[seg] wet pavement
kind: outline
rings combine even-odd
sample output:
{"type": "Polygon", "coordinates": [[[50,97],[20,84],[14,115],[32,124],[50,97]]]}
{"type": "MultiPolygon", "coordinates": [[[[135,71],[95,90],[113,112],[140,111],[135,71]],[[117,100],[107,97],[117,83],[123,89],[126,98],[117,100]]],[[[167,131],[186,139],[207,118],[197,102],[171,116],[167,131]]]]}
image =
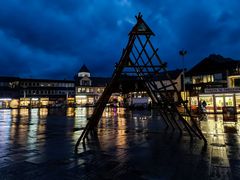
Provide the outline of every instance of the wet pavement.
{"type": "Polygon", "coordinates": [[[98,137],[92,138],[87,141],[85,145],[80,144],[78,154],[74,154],[74,146],[76,141],[86,124],[87,118],[92,112],[92,108],[46,109],[26,109],[0,110],[0,179],[165,179],[240,179],[240,153],[239,122],[235,123],[223,123],[222,115],[213,116],[209,115],[207,121],[201,121],[200,124],[203,131],[208,140],[208,146],[205,148],[202,141],[196,138],[193,140],[186,134],[180,137],[178,131],[165,130],[165,126],[158,113],[154,111],[127,111],[123,109],[108,109],[104,112],[102,120],[99,126],[98,137]]]}

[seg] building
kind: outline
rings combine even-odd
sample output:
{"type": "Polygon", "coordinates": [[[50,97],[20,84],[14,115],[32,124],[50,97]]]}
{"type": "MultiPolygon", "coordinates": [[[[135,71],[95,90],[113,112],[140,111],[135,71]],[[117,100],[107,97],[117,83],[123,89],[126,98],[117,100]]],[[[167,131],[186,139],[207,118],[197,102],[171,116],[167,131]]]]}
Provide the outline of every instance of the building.
{"type": "MultiPolygon", "coordinates": [[[[103,92],[108,83],[110,82],[111,78],[107,77],[92,77],[90,72],[87,67],[83,65],[73,80],[36,79],[30,78],[6,77],[0,77],[0,108],[8,108],[31,107],[56,107],[65,105],[78,106],[94,106],[103,92]]],[[[122,75],[114,89],[109,101],[109,105],[118,106],[125,106],[123,105],[131,106],[135,104],[148,104],[152,101],[148,96],[145,87],[145,83],[137,77],[122,75]]],[[[182,89],[182,71],[180,70],[168,71],[168,73],[179,91],[182,89]]],[[[172,94],[173,90],[171,86],[167,86],[172,83],[168,79],[165,73],[160,73],[159,76],[163,81],[164,86],[166,86],[170,96],[177,100],[177,94],[172,94]]],[[[159,81],[156,86],[161,89],[162,85],[159,81]]]]}
{"type": "Polygon", "coordinates": [[[75,86],[74,81],[72,80],[66,80],[34,79],[29,79],[22,78],[20,81],[19,86],[20,102],[19,106],[22,107],[39,107],[60,106],[64,104],[72,105],[74,104],[75,86]]]}
{"type": "Polygon", "coordinates": [[[75,102],[77,106],[84,106],[88,105],[91,106],[95,105],[95,104],[101,95],[105,88],[107,84],[110,80],[112,78],[98,77],[91,77],[91,74],[86,65],[83,65],[80,69],[75,78],[75,93],[76,91],[75,98],[75,102]]]}
{"type": "Polygon", "coordinates": [[[204,59],[196,65],[186,73],[186,87],[189,93],[189,101],[190,105],[193,110],[197,108],[201,102],[206,101],[207,105],[206,109],[208,113],[222,113],[224,107],[235,107],[237,112],[240,112],[240,73],[239,75],[240,69],[240,61],[234,60],[230,58],[225,58],[220,55],[215,55],[213,54],[204,59]]]}
{"type": "Polygon", "coordinates": [[[75,85],[73,80],[60,80],[38,79],[30,79],[14,77],[0,77],[0,108],[7,108],[30,107],[42,107],[57,106],[65,104],[72,105],[74,104],[75,85]]]}
{"type": "MultiPolygon", "coordinates": [[[[177,94],[172,93],[174,92],[174,90],[172,84],[173,82],[174,84],[178,91],[182,91],[182,96],[184,96],[183,87],[183,70],[177,69],[176,70],[172,70],[165,72],[160,73],[159,76],[161,77],[159,77],[163,82],[164,86],[168,87],[166,89],[170,95],[170,96],[174,98],[175,101],[179,101],[178,100],[177,94]],[[169,81],[167,74],[168,74],[172,81],[169,81]]],[[[162,89],[162,84],[161,86],[160,82],[157,82],[158,88],[162,89]]]]}
{"type": "MultiPolygon", "coordinates": [[[[178,91],[183,91],[183,71],[179,69],[175,69],[177,70],[171,70],[166,72],[162,72],[158,74],[160,75],[155,79],[157,87],[160,91],[164,91],[166,90],[170,98],[171,97],[176,103],[178,100],[178,96],[172,85],[173,82],[178,91]],[[162,84],[157,80],[160,79],[162,80],[162,84]],[[170,82],[169,78],[170,76],[171,80],[170,82]]],[[[143,81],[135,81],[133,82],[135,83],[131,82],[129,84],[139,88],[132,89],[132,91],[128,93],[128,97],[127,100],[129,105],[132,106],[136,106],[141,102],[144,104],[152,104],[152,100],[151,99],[147,93],[143,81]]],[[[125,88],[123,89],[127,89],[129,88],[125,88]]],[[[151,79],[150,76],[149,79],[151,79]]]]}
{"type": "MultiPolygon", "coordinates": [[[[89,105],[95,105],[95,104],[103,92],[106,85],[110,82],[111,78],[99,77],[91,77],[91,73],[84,64],[80,69],[77,75],[76,80],[76,105],[82,106],[89,105]]],[[[135,104],[139,104],[139,102],[146,104],[151,102],[151,100],[148,96],[145,90],[145,85],[143,81],[136,77],[130,77],[126,75],[122,75],[122,76],[119,80],[118,84],[114,88],[114,92],[111,97],[109,104],[113,103],[117,104],[121,106],[125,105],[126,106],[131,106],[135,104]]],[[[168,71],[168,73],[172,79],[176,86],[179,91],[181,91],[183,86],[182,81],[182,70],[176,69],[178,70],[168,71]]],[[[171,84],[166,75],[166,73],[160,73],[159,76],[163,81],[164,85],[167,86],[171,84]]],[[[170,96],[177,100],[177,94],[172,94],[173,90],[170,85],[167,89],[170,96]]],[[[161,88],[163,86],[158,81],[157,84],[158,88],[161,88]]]]}
{"type": "Polygon", "coordinates": [[[0,108],[17,107],[19,102],[19,78],[15,77],[0,77],[0,108]]]}

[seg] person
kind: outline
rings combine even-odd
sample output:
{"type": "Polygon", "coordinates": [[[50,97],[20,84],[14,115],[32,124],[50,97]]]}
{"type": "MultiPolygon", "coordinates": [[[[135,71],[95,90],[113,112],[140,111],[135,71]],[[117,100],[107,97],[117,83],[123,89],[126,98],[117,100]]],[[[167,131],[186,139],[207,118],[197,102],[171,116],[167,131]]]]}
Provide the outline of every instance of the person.
{"type": "Polygon", "coordinates": [[[200,112],[204,112],[206,109],[207,104],[205,100],[201,101],[203,100],[200,100],[198,106],[198,108],[200,112]]]}
{"type": "Polygon", "coordinates": [[[203,120],[207,120],[206,112],[206,108],[207,104],[205,100],[204,101],[200,101],[199,104],[199,117],[200,121],[203,120]]]}
{"type": "Polygon", "coordinates": [[[205,110],[206,108],[207,104],[205,100],[202,102],[202,106],[205,110]]]}

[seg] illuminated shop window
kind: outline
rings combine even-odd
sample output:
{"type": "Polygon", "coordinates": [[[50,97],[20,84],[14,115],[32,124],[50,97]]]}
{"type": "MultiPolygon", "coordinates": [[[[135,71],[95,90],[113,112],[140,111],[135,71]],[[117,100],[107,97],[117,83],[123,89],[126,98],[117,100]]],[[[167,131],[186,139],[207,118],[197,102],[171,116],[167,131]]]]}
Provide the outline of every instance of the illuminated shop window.
{"type": "Polygon", "coordinates": [[[193,84],[204,83],[210,82],[214,82],[214,76],[212,75],[204,75],[202,76],[193,76],[192,79],[193,84]]]}
{"type": "Polygon", "coordinates": [[[100,88],[97,88],[97,93],[100,93],[100,88]]]}
{"type": "Polygon", "coordinates": [[[206,104],[206,108],[207,112],[214,112],[214,100],[213,95],[209,95],[205,96],[200,96],[199,99],[199,103],[203,103],[201,102],[205,101],[207,105],[206,104]]]}

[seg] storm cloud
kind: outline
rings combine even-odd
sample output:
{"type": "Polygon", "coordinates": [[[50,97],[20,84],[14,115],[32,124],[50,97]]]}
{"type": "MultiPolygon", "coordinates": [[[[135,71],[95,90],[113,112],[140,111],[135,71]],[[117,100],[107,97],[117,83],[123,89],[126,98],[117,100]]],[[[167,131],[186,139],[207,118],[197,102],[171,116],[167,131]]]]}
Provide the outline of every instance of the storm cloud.
{"type": "Polygon", "coordinates": [[[1,75],[42,78],[56,78],[61,79],[66,78],[71,79],[78,70],[82,64],[86,64],[94,76],[110,76],[112,72],[114,65],[119,59],[122,49],[124,48],[128,38],[128,33],[135,22],[134,16],[141,11],[144,19],[156,34],[153,38],[154,45],[159,48],[159,55],[168,63],[169,69],[181,68],[182,66],[178,51],[183,48],[188,50],[188,54],[186,58],[188,69],[205,57],[212,53],[220,54],[227,57],[231,57],[235,59],[240,59],[239,47],[240,43],[238,9],[240,3],[236,0],[231,1],[221,0],[203,0],[196,2],[188,0],[183,1],[173,0],[160,1],[156,0],[149,1],[145,0],[140,1],[122,0],[103,1],[93,0],[38,0],[34,1],[30,0],[10,0],[6,1],[0,1],[0,59],[1,75]]]}

